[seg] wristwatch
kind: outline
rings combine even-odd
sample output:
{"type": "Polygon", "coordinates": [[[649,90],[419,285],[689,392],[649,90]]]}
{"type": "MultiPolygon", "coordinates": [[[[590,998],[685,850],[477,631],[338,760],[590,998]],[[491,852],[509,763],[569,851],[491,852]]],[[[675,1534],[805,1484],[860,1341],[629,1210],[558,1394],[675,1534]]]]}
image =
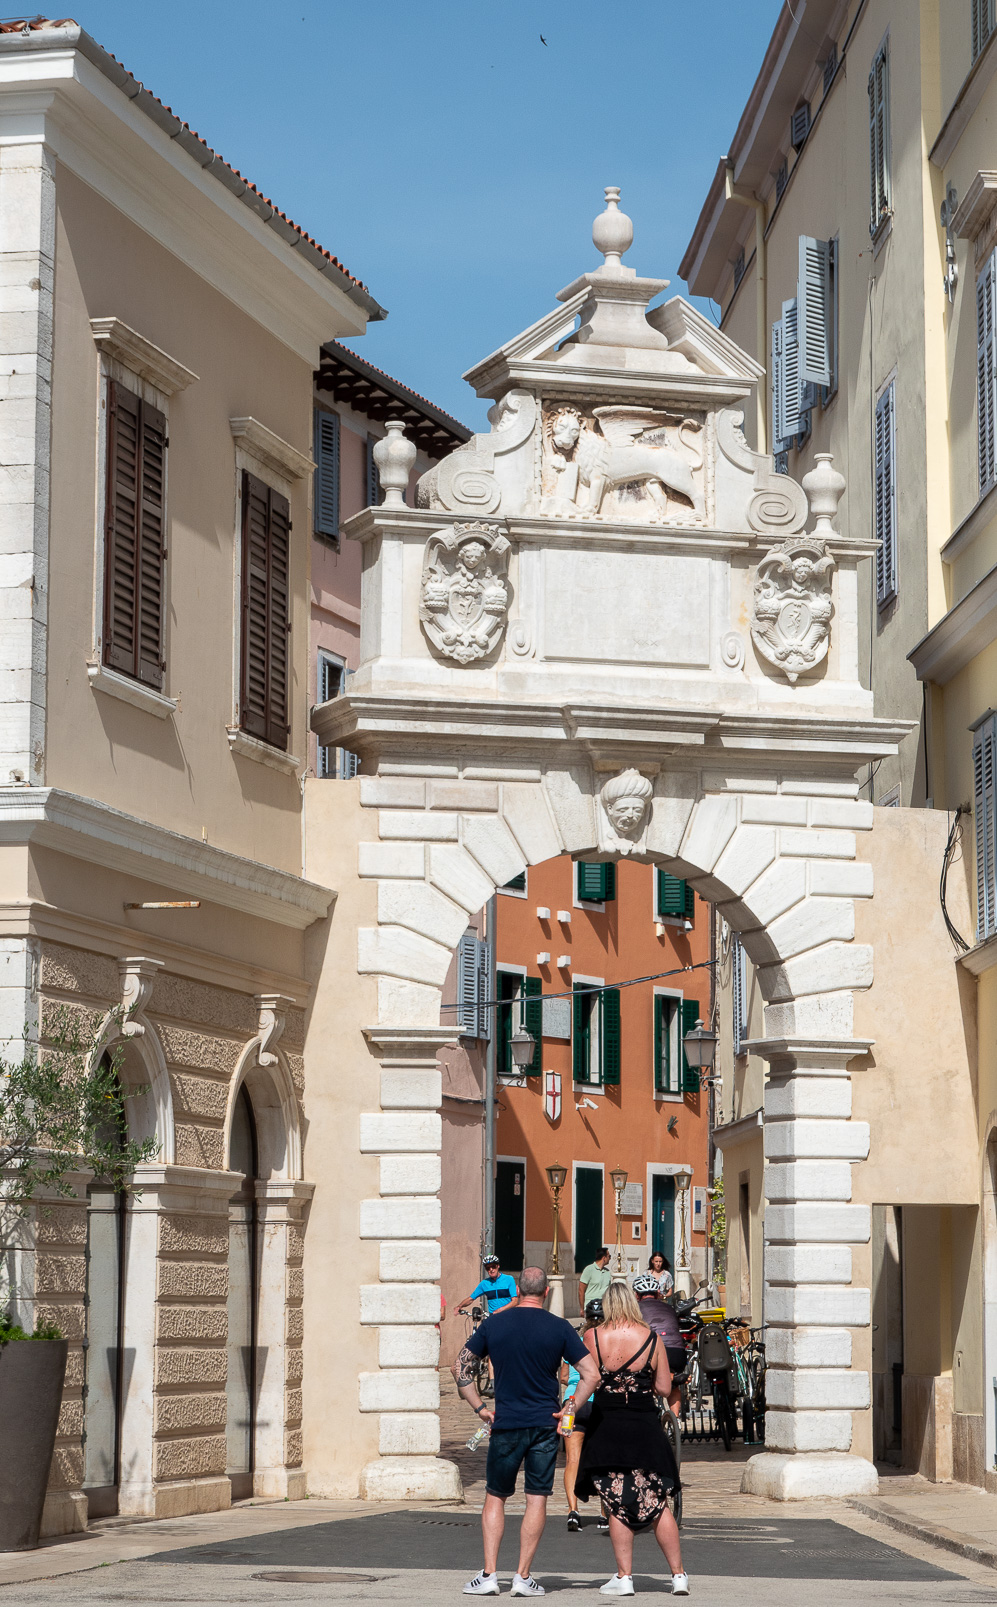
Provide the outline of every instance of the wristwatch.
{"type": "Polygon", "coordinates": [[[474,1408],[475,1414],[480,1416],[481,1412],[487,1409],[483,1402],[478,1408],[474,1408]]]}

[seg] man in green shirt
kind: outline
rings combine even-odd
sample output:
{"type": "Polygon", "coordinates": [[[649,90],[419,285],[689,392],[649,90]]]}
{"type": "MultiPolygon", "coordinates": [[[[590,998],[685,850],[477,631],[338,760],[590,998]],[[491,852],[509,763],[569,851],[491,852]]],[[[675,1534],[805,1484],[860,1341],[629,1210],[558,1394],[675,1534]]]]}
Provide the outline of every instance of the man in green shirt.
{"type": "Polygon", "coordinates": [[[579,1308],[583,1313],[589,1300],[603,1298],[612,1281],[612,1275],[609,1270],[610,1252],[608,1248],[602,1246],[597,1253],[592,1263],[585,1267],[580,1276],[579,1291],[579,1308]]]}

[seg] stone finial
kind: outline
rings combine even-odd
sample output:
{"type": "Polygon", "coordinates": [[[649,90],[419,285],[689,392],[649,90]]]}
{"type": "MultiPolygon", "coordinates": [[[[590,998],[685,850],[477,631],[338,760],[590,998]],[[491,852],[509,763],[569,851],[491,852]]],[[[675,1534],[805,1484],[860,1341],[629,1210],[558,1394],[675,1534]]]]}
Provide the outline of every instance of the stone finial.
{"type": "Polygon", "coordinates": [[[815,538],[825,540],[836,534],[832,522],[836,515],[839,502],[846,486],[845,478],[832,467],[832,453],[816,453],[816,466],[803,477],[801,484],[808,497],[810,509],[816,520],[813,533],[815,538]]]}
{"type": "Polygon", "coordinates": [[[384,495],[382,505],[386,507],[405,507],[404,493],[417,455],[417,446],[405,437],[403,423],[399,420],[387,420],[386,425],[387,434],[373,446],[373,457],[379,471],[380,483],[384,495]]]}
{"type": "Polygon", "coordinates": [[[623,268],[621,257],[631,246],[634,234],[632,221],[627,215],[619,210],[620,187],[610,186],[605,188],[606,208],[594,221],[592,235],[595,246],[606,259],[599,272],[617,275],[630,271],[623,268]]]}

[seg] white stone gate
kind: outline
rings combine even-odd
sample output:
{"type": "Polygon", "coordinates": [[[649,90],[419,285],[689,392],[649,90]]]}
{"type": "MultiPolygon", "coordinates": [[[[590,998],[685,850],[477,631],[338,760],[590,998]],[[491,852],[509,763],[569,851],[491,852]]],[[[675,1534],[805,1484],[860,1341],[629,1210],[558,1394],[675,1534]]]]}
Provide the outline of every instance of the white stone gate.
{"type": "Polygon", "coordinates": [[[360,1488],[370,1497],[456,1494],[456,1469],[437,1458],[441,1090],[435,1050],[454,1034],[441,1020],[441,986],[467,917],[522,868],[565,852],[590,860],[628,855],[690,880],[743,937],[766,1001],[766,1037],[752,1046],[771,1063],[765,1110],[769,1449],[749,1464],[748,1487],[782,1497],[875,1488],[869,1437],[868,1288],[853,1287],[852,1248],[870,1241],[869,1209],[851,1204],[851,1167],[869,1153],[868,1127],[851,1119],[849,1061],[868,1047],[853,1038],[852,992],[872,982],[872,951],[854,943],[854,899],[872,897],[871,872],[855,860],[855,832],[872,828],[872,807],[857,800],[856,770],[893,747],[904,729],[876,719],[857,675],[856,566],[875,549],[834,527],[843,482],[824,459],[802,489],[744,444],[740,406],[761,370],[680,297],[645,311],[665,282],[638,278],[619,262],[633,235],[610,190],[592,236],[607,261],[559,294],[560,307],[469,373],[479,393],[496,399],[491,426],[424,477],[415,510],[400,495],[414,453],[395,430],[380,452],[385,503],[358,516],[346,533],[365,544],[361,662],[345,697],[315,710],[319,740],[361,753],[357,877],[377,893],[358,935],[357,971],[376,980],[377,1019],[355,1022],[380,1062],[380,1106],[359,1116],[359,1150],[379,1157],[380,1195],[360,1202],[360,1239],[379,1244],[379,1279],[360,1288],[360,1325],[378,1330],[377,1367],[360,1371],[359,1412],[377,1414],[379,1458],[364,1466],[360,1488]]]}

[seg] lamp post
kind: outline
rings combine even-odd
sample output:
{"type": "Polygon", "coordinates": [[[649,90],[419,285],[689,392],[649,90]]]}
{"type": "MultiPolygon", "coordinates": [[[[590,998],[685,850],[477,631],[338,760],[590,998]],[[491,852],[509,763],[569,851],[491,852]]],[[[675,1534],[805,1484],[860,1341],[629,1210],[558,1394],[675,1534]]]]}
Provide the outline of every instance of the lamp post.
{"type": "Polygon", "coordinates": [[[625,1168],[617,1167],[610,1172],[612,1184],[616,1192],[616,1270],[614,1276],[614,1281],[621,1281],[624,1277],[622,1249],[622,1195],[627,1183],[628,1174],[625,1168]]]}
{"type": "Polygon", "coordinates": [[[549,1281],[550,1285],[549,1309],[553,1314],[563,1317],[564,1313],[563,1277],[559,1267],[559,1201],[560,1193],[565,1184],[567,1172],[565,1167],[556,1162],[546,1168],[546,1173],[552,1194],[552,1212],[553,1224],[551,1261],[549,1281]]]}
{"type": "MultiPolygon", "coordinates": [[[[712,1183],[714,1154],[713,1139],[713,1126],[715,1111],[715,1082],[712,1076],[718,1041],[717,1033],[705,1027],[700,1018],[684,1037],[683,1042],[687,1063],[700,1073],[700,1086],[706,1085],[708,1092],[709,1130],[707,1183],[712,1183]]],[[[675,1284],[679,1291],[680,1273],[684,1273],[682,1294],[691,1295],[691,1275],[687,1258],[687,1216],[688,1188],[692,1177],[690,1173],[683,1184],[679,1177],[680,1199],[681,1263],[677,1266],[675,1284]]],[[[707,1261],[707,1277],[712,1276],[708,1250],[707,1261]]],[[[707,1247],[711,1237],[707,1233],[707,1247]]]]}
{"type": "Polygon", "coordinates": [[[679,1245],[674,1280],[676,1294],[688,1298],[692,1292],[692,1280],[688,1257],[688,1195],[692,1174],[691,1169],[684,1169],[676,1173],[676,1182],[679,1192],[679,1245]]]}

